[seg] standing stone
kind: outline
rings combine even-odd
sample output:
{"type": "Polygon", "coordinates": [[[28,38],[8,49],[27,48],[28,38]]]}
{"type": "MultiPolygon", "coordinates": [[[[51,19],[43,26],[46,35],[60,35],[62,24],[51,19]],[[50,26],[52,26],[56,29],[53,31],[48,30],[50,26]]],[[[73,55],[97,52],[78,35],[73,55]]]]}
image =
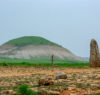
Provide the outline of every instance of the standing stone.
{"type": "Polygon", "coordinates": [[[93,67],[99,67],[100,65],[100,58],[98,45],[96,41],[97,40],[92,39],[91,41],[90,48],[90,66],[93,67]]]}

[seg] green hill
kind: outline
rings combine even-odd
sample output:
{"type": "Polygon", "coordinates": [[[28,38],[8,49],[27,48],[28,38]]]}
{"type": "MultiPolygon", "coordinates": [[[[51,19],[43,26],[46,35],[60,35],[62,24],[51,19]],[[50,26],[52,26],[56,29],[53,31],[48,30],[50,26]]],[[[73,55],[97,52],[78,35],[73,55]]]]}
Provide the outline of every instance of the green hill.
{"type": "Polygon", "coordinates": [[[33,45],[51,45],[60,46],[61,48],[61,46],[57,44],[45,39],[45,38],[34,36],[25,36],[23,37],[11,40],[4,44],[16,45],[14,46],[20,46],[33,45]]]}
{"type": "Polygon", "coordinates": [[[35,63],[36,61],[37,63],[44,62],[51,62],[51,56],[54,55],[54,61],[57,62],[75,62],[73,63],[78,62],[86,61],[84,59],[75,55],[67,49],[66,49],[59,45],[55,43],[45,39],[45,38],[34,36],[25,36],[23,37],[17,38],[9,41],[1,46],[0,47],[0,57],[5,58],[10,58],[14,59],[12,58],[21,59],[33,59],[35,63]]]}

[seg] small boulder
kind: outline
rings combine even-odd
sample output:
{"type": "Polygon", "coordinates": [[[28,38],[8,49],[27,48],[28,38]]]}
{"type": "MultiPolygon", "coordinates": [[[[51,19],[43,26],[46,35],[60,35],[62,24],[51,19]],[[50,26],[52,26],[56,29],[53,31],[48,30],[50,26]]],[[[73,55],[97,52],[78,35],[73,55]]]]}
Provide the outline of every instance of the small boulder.
{"type": "Polygon", "coordinates": [[[53,85],[54,84],[54,80],[50,78],[43,78],[39,79],[39,83],[38,81],[39,86],[44,86],[53,85]]]}
{"type": "Polygon", "coordinates": [[[6,94],[12,94],[13,92],[13,90],[8,90],[7,89],[6,94]]]}
{"type": "Polygon", "coordinates": [[[67,77],[66,73],[62,72],[59,72],[56,76],[57,81],[59,79],[67,79],[67,77]]]}
{"type": "Polygon", "coordinates": [[[41,91],[37,93],[40,95],[47,95],[47,92],[45,91],[41,91]]]}

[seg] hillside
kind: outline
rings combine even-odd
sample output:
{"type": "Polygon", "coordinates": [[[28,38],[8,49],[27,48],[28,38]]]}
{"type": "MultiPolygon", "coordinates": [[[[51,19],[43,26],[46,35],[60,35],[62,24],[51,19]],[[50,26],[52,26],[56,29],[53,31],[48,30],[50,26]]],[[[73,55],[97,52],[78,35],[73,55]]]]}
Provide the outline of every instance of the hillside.
{"type": "Polygon", "coordinates": [[[48,45],[61,46],[48,40],[44,38],[35,36],[25,36],[23,37],[11,40],[4,44],[7,44],[17,46],[21,46],[34,45],[48,45]]]}
{"type": "Polygon", "coordinates": [[[45,38],[34,36],[26,36],[24,37],[23,37],[11,40],[1,46],[0,47],[0,57],[6,58],[10,58],[25,59],[34,59],[36,63],[37,62],[50,62],[52,54],[53,56],[54,54],[54,58],[55,62],[79,62],[83,61],[81,62],[85,61],[84,59],[75,55],[67,49],[66,49],[59,45],[50,41],[45,39],[45,38]]]}

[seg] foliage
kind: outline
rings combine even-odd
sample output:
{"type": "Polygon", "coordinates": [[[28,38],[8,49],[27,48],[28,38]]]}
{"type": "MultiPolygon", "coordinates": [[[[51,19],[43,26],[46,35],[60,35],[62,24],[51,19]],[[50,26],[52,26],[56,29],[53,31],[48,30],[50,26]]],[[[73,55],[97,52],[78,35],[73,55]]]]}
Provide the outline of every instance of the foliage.
{"type": "Polygon", "coordinates": [[[96,95],[100,95],[100,93],[96,93],[98,94],[94,94],[96,95]]]}
{"type": "MultiPolygon", "coordinates": [[[[54,67],[58,67],[56,66],[62,67],[66,67],[79,68],[88,68],[89,67],[89,63],[56,63],[52,66],[54,67]]],[[[8,63],[9,66],[28,66],[41,67],[41,68],[44,67],[49,67],[53,65],[49,63],[27,63],[29,62],[25,63],[21,62],[23,63],[8,63]]],[[[0,63],[0,66],[2,66],[2,63],[0,63]]]]}
{"type": "MultiPolygon", "coordinates": [[[[53,65],[50,63],[50,62],[42,60],[40,62],[39,60],[37,61],[33,59],[28,59],[30,60],[26,59],[18,59],[4,58],[0,58],[0,66],[34,66],[38,67],[36,66],[41,67],[47,66],[51,66],[53,65]]],[[[73,68],[77,67],[75,68],[81,68],[85,67],[85,68],[89,67],[89,63],[83,63],[85,62],[79,63],[70,63],[64,62],[66,63],[57,61],[53,63],[55,64],[53,66],[58,66],[65,67],[75,67],[73,68]]]]}
{"type": "Polygon", "coordinates": [[[23,84],[25,85],[21,85],[18,90],[17,95],[38,95],[38,94],[32,91],[28,86],[29,85],[23,84]]]}
{"type": "Polygon", "coordinates": [[[84,85],[81,83],[77,83],[76,86],[80,88],[82,88],[84,85]]]}
{"type": "MultiPolygon", "coordinates": [[[[33,36],[25,36],[23,37],[11,40],[8,42],[4,44],[9,44],[17,46],[21,46],[32,45],[32,44],[37,45],[53,45],[58,46],[60,45],[57,45],[57,44],[45,39],[41,37],[33,36]]],[[[61,47],[62,46],[60,46],[60,47],[61,47]]]]}
{"type": "MultiPolygon", "coordinates": [[[[51,61],[49,58],[47,62],[47,60],[44,59],[46,58],[38,59],[23,59],[9,58],[0,58],[0,66],[2,66],[5,61],[7,64],[7,65],[12,66],[51,66],[51,61]]],[[[56,61],[58,60],[54,61],[54,66],[58,66],[69,67],[77,67],[81,68],[85,67],[89,67],[89,63],[79,62],[81,63],[73,62],[75,63],[72,62],[68,63],[70,62],[58,61],[60,60],[56,61]]]]}
{"type": "Polygon", "coordinates": [[[7,62],[4,61],[2,64],[4,66],[9,66],[7,62]]]}

